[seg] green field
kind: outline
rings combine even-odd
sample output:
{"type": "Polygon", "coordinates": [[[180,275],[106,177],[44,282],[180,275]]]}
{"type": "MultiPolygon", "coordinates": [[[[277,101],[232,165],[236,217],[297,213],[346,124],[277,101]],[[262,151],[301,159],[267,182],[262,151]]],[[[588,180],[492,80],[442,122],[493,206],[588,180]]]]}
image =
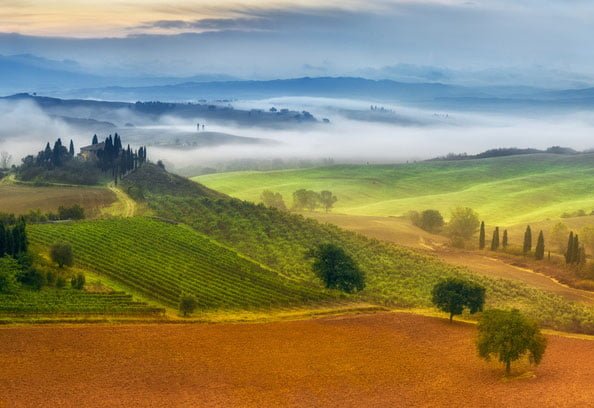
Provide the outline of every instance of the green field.
{"type": "Polygon", "coordinates": [[[188,293],[196,296],[200,309],[240,309],[314,303],[334,299],[320,288],[299,284],[240,256],[235,252],[218,245],[207,237],[186,227],[144,218],[126,218],[69,223],[29,225],[29,238],[37,249],[47,248],[54,242],[60,241],[71,243],[75,255],[77,265],[118,282],[135,291],[168,306],[176,307],[181,293],[188,293]]]}
{"type": "Polygon", "coordinates": [[[539,154],[475,160],[426,162],[392,165],[344,165],[318,168],[263,172],[239,172],[207,175],[193,178],[209,187],[241,199],[258,202],[262,190],[267,189],[281,193],[289,206],[292,202],[292,194],[296,189],[332,190],[339,199],[335,206],[334,212],[355,215],[394,216],[405,215],[409,210],[437,209],[447,216],[450,209],[459,206],[467,206],[476,210],[487,223],[502,225],[524,224],[530,222],[559,218],[562,213],[583,210],[590,213],[594,208],[594,154],[570,156],[561,155],[539,154]]]}

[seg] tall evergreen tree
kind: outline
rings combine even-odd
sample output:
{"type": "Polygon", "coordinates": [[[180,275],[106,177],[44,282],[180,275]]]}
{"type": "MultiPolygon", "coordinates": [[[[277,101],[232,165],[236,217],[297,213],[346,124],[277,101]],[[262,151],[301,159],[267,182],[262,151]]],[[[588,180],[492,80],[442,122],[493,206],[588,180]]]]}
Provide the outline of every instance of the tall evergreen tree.
{"type": "Polygon", "coordinates": [[[72,157],[74,157],[75,153],[73,140],[71,138],[69,148],[69,155],[72,157]]]}
{"type": "Polygon", "coordinates": [[[569,264],[573,263],[574,249],[573,250],[574,240],[574,236],[573,231],[570,231],[565,257],[566,263],[569,264]]]}
{"type": "Polygon", "coordinates": [[[492,241],[491,246],[491,250],[493,251],[497,251],[499,247],[500,243],[499,231],[499,227],[496,227],[493,233],[492,241]]]}
{"type": "Polygon", "coordinates": [[[479,249],[484,249],[485,245],[485,225],[483,220],[480,225],[479,240],[479,249]]]}
{"type": "Polygon", "coordinates": [[[572,263],[576,264],[581,262],[580,261],[579,257],[580,253],[580,246],[579,239],[577,234],[575,234],[574,237],[574,242],[572,246],[573,253],[572,258],[572,263]]]}
{"type": "Polygon", "coordinates": [[[94,145],[98,144],[98,138],[96,134],[95,133],[92,140],[92,144],[94,145]]]}
{"type": "Polygon", "coordinates": [[[504,250],[508,247],[509,242],[508,241],[508,234],[507,230],[504,230],[503,235],[502,242],[502,246],[504,250]]]}
{"type": "Polygon", "coordinates": [[[536,260],[540,260],[544,259],[545,247],[543,231],[541,230],[538,237],[536,246],[535,251],[535,258],[536,260]]]}
{"type": "Polygon", "coordinates": [[[6,236],[6,231],[4,223],[0,221],[0,257],[2,257],[7,254],[7,249],[6,247],[7,243],[6,236]]]}
{"type": "Polygon", "coordinates": [[[523,252],[525,254],[530,252],[532,248],[532,238],[531,229],[529,225],[527,227],[524,235],[523,252]]]}

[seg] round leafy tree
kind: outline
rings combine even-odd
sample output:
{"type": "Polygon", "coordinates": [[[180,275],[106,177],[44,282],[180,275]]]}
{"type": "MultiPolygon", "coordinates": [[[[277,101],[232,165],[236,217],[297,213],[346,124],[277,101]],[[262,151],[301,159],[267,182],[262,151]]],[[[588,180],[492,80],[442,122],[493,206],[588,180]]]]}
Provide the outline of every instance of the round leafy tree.
{"type": "Polygon", "coordinates": [[[530,363],[539,364],[544,354],[547,343],[546,339],[541,333],[537,325],[520,314],[517,308],[509,311],[494,309],[484,312],[478,324],[479,335],[477,345],[479,355],[488,361],[492,354],[496,355],[499,361],[505,364],[506,374],[511,372],[511,362],[517,360],[527,354],[529,358],[530,363]]]}
{"type": "Polygon", "coordinates": [[[70,244],[64,243],[54,243],[50,248],[50,256],[53,262],[55,262],[61,269],[65,266],[72,266],[74,261],[73,252],[70,244]]]}
{"type": "Polygon", "coordinates": [[[364,272],[360,269],[352,258],[341,248],[333,244],[323,244],[311,251],[308,256],[314,258],[313,269],[316,274],[325,284],[326,288],[338,289],[348,293],[353,293],[362,290],[365,286],[365,277],[364,272]]]}
{"type": "Polygon", "coordinates": [[[439,309],[450,314],[450,323],[453,319],[453,315],[461,315],[465,307],[472,314],[483,310],[485,299],[485,288],[472,282],[457,278],[449,278],[435,285],[432,291],[432,303],[439,309]]]}

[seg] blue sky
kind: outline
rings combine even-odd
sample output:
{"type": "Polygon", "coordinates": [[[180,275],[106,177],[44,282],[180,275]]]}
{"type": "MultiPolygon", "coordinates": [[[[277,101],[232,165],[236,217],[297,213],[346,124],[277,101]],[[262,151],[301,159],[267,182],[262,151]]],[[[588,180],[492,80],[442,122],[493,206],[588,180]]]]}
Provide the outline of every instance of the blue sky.
{"type": "Polygon", "coordinates": [[[91,0],[57,2],[46,0],[12,1],[0,0],[0,54],[7,55],[28,53],[52,59],[77,61],[83,69],[97,73],[187,76],[209,73],[225,74],[243,78],[279,78],[306,75],[340,75],[389,76],[390,67],[406,64],[417,66],[443,67],[466,72],[483,72],[524,73],[518,78],[525,78],[543,71],[588,78],[594,74],[594,57],[590,40],[594,37],[594,2],[578,0],[505,0],[361,1],[357,0],[333,1],[174,1],[107,0],[100,3],[91,0]]]}

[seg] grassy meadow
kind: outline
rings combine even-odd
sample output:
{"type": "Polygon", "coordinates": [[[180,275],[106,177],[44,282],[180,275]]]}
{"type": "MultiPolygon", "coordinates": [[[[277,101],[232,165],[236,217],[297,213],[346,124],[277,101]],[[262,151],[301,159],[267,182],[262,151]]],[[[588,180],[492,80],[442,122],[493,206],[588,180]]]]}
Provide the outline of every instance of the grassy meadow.
{"type": "Polygon", "coordinates": [[[509,226],[559,218],[563,213],[583,210],[589,214],[594,208],[594,154],[572,156],[543,154],[460,161],[439,161],[389,165],[344,165],[307,169],[260,172],[251,171],[205,175],[193,178],[209,187],[235,197],[259,203],[262,190],[268,189],[282,194],[287,204],[291,205],[293,192],[302,188],[316,190],[331,190],[338,198],[334,212],[352,215],[379,216],[401,216],[412,210],[437,209],[447,217],[450,209],[459,206],[467,206],[475,209],[488,224],[509,226]]]}

